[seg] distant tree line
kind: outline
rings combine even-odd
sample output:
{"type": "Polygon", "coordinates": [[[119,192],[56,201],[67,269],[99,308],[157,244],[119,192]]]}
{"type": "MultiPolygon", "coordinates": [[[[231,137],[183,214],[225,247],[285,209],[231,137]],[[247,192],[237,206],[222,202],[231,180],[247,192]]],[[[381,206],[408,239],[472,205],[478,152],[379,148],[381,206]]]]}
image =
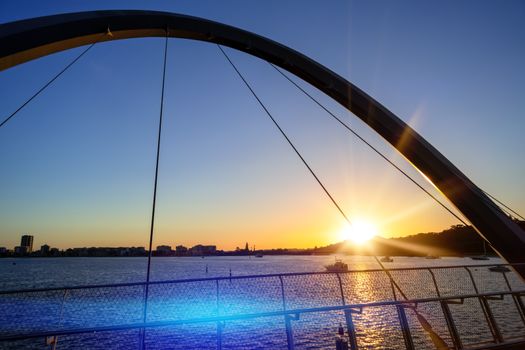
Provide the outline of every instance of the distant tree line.
{"type": "MultiPolygon", "coordinates": [[[[438,233],[433,232],[388,239],[377,237],[370,243],[362,246],[355,245],[342,242],[319,248],[307,250],[313,254],[330,254],[339,253],[369,255],[416,256],[436,255],[445,256],[462,256],[481,255],[486,251],[487,255],[496,255],[495,251],[491,248],[473,228],[472,226],[459,225],[455,225],[438,233]]],[[[525,230],[525,221],[516,221],[521,228],[525,230]]]]}

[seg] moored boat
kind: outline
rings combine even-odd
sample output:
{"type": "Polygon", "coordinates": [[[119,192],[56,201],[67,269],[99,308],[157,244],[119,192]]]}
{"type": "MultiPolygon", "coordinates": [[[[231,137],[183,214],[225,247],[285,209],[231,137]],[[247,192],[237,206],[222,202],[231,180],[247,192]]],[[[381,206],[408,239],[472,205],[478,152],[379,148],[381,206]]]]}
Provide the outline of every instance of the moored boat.
{"type": "Polygon", "coordinates": [[[440,259],[441,257],[436,255],[428,254],[429,255],[425,256],[425,259],[440,259]]]}
{"type": "Polygon", "coordinates": [[[340,260],[336,259],[336,261],[332,264],[326,265],[325,267],[328,272],[347,272],[348,270],[348,265],[340,260]]]}
{"type": "Polygon", "coordinates": [[[508,267],[500,265],[497,266],[489,267],[489,270],[492,272],[498,272],[503,273],[512,271],[508,268],[508,267]]]}

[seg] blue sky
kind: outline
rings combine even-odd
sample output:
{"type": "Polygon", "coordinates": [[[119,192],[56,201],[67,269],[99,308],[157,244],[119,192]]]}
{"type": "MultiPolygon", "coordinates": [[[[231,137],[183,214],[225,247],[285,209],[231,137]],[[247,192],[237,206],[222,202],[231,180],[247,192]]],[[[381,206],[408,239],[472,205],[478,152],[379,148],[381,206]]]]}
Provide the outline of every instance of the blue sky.
{"type": "MultiPolygon", "coordinates": [[[[432,3],[377,1],[237,1],[159,1],[155,2],[83,1],[5,1],[0,4],[0,23],[58,13],[105,9],[150,9],[190,14],[233,25],[276,40],[302,52],[350,80],[410,124],[481,187],[503,200],[520,213],[525,212],[524,186],[525,76],[525,5],[520,1],[447,1],[432,3]]],[[[92,245],[147,245],[163,51],[163,39],[147,38],[99,44],[0,131],[0,246],[14,247],[23,231],[35,234],[35,243],[62,247],[92,245]]],[[[260,247],[301,247],[326,244],[341,239],[342,220],[213,45],[177,39],[170,40],[159,186],[158,218],[155,244],[182,244],[210,243],[228,249],[249,241],[260,247]]],[[[232,50],[228,51],[351,218],[363,218],[375,222],[386,237],[441,229],[458,222],[343,130],[260,60],[232,50]]],[[[79,48],[42,58],[0,73],[0,115],[8,115],[83,49],[79,48]]],[[[302,84],[415,177],[419,176],[401,157],[359,121],[322,94],[302,84]]]]}

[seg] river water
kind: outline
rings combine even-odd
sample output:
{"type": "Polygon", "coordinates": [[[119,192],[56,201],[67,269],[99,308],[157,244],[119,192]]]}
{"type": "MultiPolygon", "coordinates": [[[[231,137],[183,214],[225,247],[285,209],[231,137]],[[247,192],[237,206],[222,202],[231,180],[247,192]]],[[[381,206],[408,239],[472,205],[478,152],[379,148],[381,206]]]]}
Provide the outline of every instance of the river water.
{"type": "MultiPolygon", "coordinates": [[[[30,288],[39,288],[95,284],[106,284],[136,282],[143,282],[146,277],[147,259],[139,257],[121,258],[108,257],[96,258],[12,258],[0,259],[0,290],[30,288]]],[[[324,266],[334,262],[335,256],[266,256],[259,258],[244,256],[225,257],[153,257],[151,268],[151,281],[193,278],[220,277],[228,277],[231,270],[233,276],[284,273],[325,271],[324,266]]],[[[398,268],[428,266],[445,266],[460,265],[493,264],[504,263],[498,258],[492,258],[488,261],[476,261],[466,258],[446,257],[434,260],[417,257],[395,257],[394,262],[386,265],[391,268],[398,268]]],[[[350,270],[375,269],[380,268],[371,256],[340,256],[344,262],[348,263],[350,270]]]]}
{"type": "MultiPolygon", "coordinates": [[[[169,321],[192,318],[235,315],[263,312],[319,308],[341,305],[341,290],[347,304],[394,300],[390,282],[383,272],[340,274],[341,283],[336,274],[286,276],[281,280],[277,277],[234,279],[238,276],[325,271],[324,266],[334,262],[334,256],[266,256],[262,258],[234,257],[178,258],[174,257],[152,258],[152,281],[223,277],[235,277],[231,279],[151,285],[148,312],[148,322],[169,321]]],[[[140,322],[142,316],[143,286],[73,291],[64,296],[63,291],[5,296],[0,300],[2,334],[107,325],[140,322]]],[[[0,259],[0,290],[137,282],[144,282],[147,263],[145,258],[29,258],[29,259],[0,259]]],[[[394,262],[386,264],[390,268],[436,266],[435,277],[442,296],[474,293],[476,287],[481,292],[507,291],[508,287],[503,276],[478,265],[503,263],[500,259],[492,258],[488,261],[475,261],[465,258],[445,258],[433,260],[411,257],[394,257],[394,262]],[[474,288],[466,269],[445,269],[440,266],[473,265],[471,271],[476,282],[474,288]]],[[[285,322],[282,315],[255,319],[227,321],[219,326],[222,349],[287,349],[285,322]]],[[[395,307],[365,308],[353,316],[359,347],[367,349],[401,349],[405,346],[395,307]]],[[[217,348],[218,326],[215,321],[195,324],[152,328],[146,332],[146,347],[153,349],[168,349],[217,348]]],[[[333,349],[338,324],[347,325],[342,311],[303,313],[290,322],[296,349],[333,349]]],[[[60,336],[58,349],[87,348],[93,349],[114,348],[138,348],[141,341],[139,330],[60,336]]],[[[472,299],[450,307],[462,340],[466,344],[490,341],[492,337],[478,300],[472,299]]],[[[514,300],[510,296],[489,303],[502,334],[508,339],[525,335],[525,329],[514,300]]],[[[424,271],[392,272],[393,277],[409,298],[437,297],[430,273],[424,271]]],[[[419,305],[419,310],[448,344],[452,342],[439,302],[419,305]]],[[[435,348],[413,313],[406,311],[416,349],[435,348]]],[[[340,256],[352,270],[375,269],[379,267],[372,257],[340,256]]],[[[2,348],[45,348],[41,340],[1,343],[2,348]]],[[[512,289],[525,289],[520,279],[511,272],[507,276],[512,289]]]]}

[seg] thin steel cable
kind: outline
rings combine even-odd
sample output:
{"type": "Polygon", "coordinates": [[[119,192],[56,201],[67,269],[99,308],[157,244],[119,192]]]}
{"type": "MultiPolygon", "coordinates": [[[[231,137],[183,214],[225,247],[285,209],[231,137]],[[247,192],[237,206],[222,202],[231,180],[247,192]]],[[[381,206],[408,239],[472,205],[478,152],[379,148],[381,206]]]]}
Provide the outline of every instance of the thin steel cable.
{"type": "MultiPolygon", "coordinates": [[[[298,150],[280,126],[264,104],[238,69],[233,62],[219,44],[216,45],[233,68],[262,108],[298,156],[321,187],[325,193],[330,199],[334,205],[342,215],[349,225],[352,226],[351,222],[347,216],[323,184],[298,150]]],[[[432,329],[432,327],[425,317],[418,312],[415,305],[414,307],[410,307],[414,312],[423,329],[427,332],[437,349],[443,348],[447,348],[447,346],[443,339],[432,329]]],[[[380,261],[374,253],[373,257],[387,276],[391,282],[400,293],[405,300],[409,300],[407,296],[396,282],[391,274],[380,261]]]]}
{"type": "Polygon", "coordinates": [[[361,136],[326,107],[310,94],[289,77],[277,67],[268,61],[271,66],[292,84],[326,112],[334,119],[366,145],[377,154],[424,192],[432,199],[452,215],[458,220],[466,226],[468,226],[468,224],[436,197],[433,195],[407,173],[398,166],[380,151],[376,148],[370,143],[361,136]]]}
{"type": "Polygon", "coordinates": [[[349,219],[341,208],[321,181],[289,138],[277,122],[263,103],[243,76],[229,57],[225,52],[220,45],[217,44],[217,46],[224,56],[228,61],[237,73],[246,86],[271,120],[295,152],[302,162],[306,167],[310,173],[312,175],[328,197],[348,223],[351,225],[351,223],[349,219]]]}
{"type": "MultiPolygon", "coordinates": [[[[147,270],[145,289],[144,297],[143,320],[144,324],[146,321],[147,315],[148,297],[151,266],[152,248],[154,230],[156,203],[158,177],[159,161],[160,157],[161,137],[162,131],[163,111],[166,69],[167,59],[168,39],[168,31],[166,28],[166,33],[164,49],[164,55],[162,79],[160,102],[160,107],[158,131],[157,141],[156,158],[154,181],[153,197],[152,202],[152,208],[150,228],[149,245],[148,253],[147,270]]],[[[143,341],[144,343],[144,336],[143,341]]]]}
{"type": "Polygon", "coordinates": [[[106,35],[108,35],[109,31],[106,33],[101,34],[99,38],[84,50],[74,59],[58,73],[29,98],[13,112],[6,118],[0,123],[0,128],[2,127],[12,118],[19,112],[34,99],[39,95],[49,86],[64,73],[73,65],[83,56],[96,44],[106,35]]]}
{"type": "MultiPolygon", "coordinates": [[[[298,156],[311,174],[340,213],[348,224],[352,227],[352,223],[348,217],[315,173],[284,131],[280,126],[250,85],[227,54],[218,43],[217,46],[227,60],[233,68],[262,108],[278,129],[282,135],[298,156]]],[[[376,256],[374,254],[374,257],[380,266],[387,274],[405,299],[408,299],[404,293],[394,280],[390,274],[376,256]]]]}
{"type": "MultiPolygon", "coordinates": [[[[515,215],[519,218],[523,220],[525,220],[525,217],[524,217],[515,211],[511,208],[506,205],[495,197],[487,192],[483,190],[482,190],[485,194],[498,203],[509,211],[515,215]]],[[[507,214],[509,214],[508,211],[507,214]]],[[[511,214],[510,216],[512,216],[511,214]]]]}

